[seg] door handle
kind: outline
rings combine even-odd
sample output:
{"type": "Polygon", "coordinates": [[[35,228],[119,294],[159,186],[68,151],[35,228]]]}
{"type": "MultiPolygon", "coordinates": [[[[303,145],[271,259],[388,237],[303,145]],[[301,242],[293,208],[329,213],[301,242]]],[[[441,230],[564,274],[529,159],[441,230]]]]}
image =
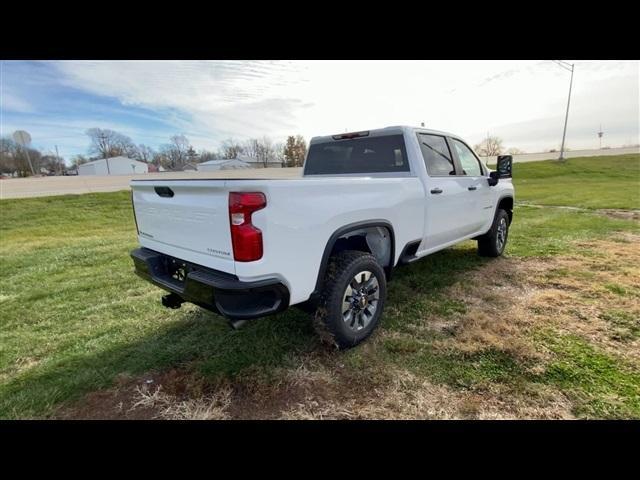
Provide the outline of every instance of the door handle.
{"type": "Polygon", "coordinates": [[[469,185],[468,190],[473,191],[477,189],[477,186],[470,186],[469,185]]]}
{"type": "Polygon", "coordinates": [[[433,188],[435,189],[431,189],[430,192],[432,194],[439,194],[443,192],[443,190],[439,188],[433,188]]]}

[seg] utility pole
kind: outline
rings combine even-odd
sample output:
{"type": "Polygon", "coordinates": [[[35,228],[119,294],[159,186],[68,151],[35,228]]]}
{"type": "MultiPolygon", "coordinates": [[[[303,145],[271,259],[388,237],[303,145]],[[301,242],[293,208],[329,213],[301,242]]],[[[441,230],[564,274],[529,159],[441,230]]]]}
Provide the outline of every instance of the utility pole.
{"type": "Polygon", "coordinates": [[[34,170],[32,162],[30,158],[29,152],[29,148],[25,146],[22,146],[23,150],[25,153],[27,157],[28,162],[33,176],[34,174],[35,176],[35,170],[34,170]]]}
{"type": "Polygon", "coordinates": [[[57,172],[58,174],[62,173],[60,171],[61,166],[60,163],[60,159],[58,151],[58,148],[56,144],[55,147],[57,163],[57,172]]]}
{"type": "Polygon", "coordinates": [[[31,140],[31,136],[25,131],[20,130],[13,133],[13,137],[15,141],[23,150],[26,155],[32,175],[35,175],[35,171],[32,164],[29,153],[29,147],[31,140]]]}
{"type": "Polygon", "coordinates": [[[600,128],[598,133],[599,141],[599,149],[602,149],[602,140],[603,134],[602,127],[600,124],[600,128]]]}
{"type": "Polygon", "coordinates": [[[574,64],[570,64],[567,62],[555,61],[558,65],[567,70],[571,72],[569,93],[568,98],[564,127],[563,131],[563,135],[559,160],[562,161],[564,160],[564,149],[568,117],[570,102],[572,86],[573,75],[574,71],[574,64]]]}
{"type": "MultiPolygon", "coordinates": [[[[104,155],[106,163],[108,175],[110,175],[110,169],[109,165],[108,154],[109,154],[106,148],[103,150],[105,151],[104,155]]],[[[107,146],[106,145],[106,136],[103,132],[100,137],[103,142],[103,145],[107,146]]]]}

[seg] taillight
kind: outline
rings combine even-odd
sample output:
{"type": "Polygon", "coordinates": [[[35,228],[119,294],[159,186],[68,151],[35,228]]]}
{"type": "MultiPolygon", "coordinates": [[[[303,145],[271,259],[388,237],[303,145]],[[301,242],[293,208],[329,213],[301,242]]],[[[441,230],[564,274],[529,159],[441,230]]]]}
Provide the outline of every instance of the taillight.
{"type": "Polygon", "coordinates": [[[235,261],[246,262],[262,259],[263,251],[262,232],[251,223],[252,219],[252,213],[266,207],[266,198],[264,194],[259,192],[230,192],[229,197],[229,213],[232,242],[235,261]]]}

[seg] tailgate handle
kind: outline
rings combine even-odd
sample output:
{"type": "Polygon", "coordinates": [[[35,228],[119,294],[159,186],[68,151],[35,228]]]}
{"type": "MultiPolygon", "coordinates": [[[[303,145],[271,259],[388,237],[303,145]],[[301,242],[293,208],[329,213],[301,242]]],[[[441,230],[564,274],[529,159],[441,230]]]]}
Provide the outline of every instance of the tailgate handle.
{"type": "Polygon", "coordinates": [[[157,186],[153,188],[157,194],[162,197],[169,198],[173,197],[174,196],[174,192],[168,187],[164,186],[157,186]]]}

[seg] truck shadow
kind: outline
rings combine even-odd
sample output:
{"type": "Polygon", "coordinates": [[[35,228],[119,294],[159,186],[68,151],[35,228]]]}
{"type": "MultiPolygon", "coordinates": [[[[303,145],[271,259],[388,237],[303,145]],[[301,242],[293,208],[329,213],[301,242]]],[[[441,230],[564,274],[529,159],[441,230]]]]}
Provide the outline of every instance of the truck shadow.
{"type": "MultiPolygon", "coordinates": [[[[0,402],[0,417],[12,417],[6,406],[17,403],[26,389],[30,393],[23,398],[37,399],[39,405],[23,406],[22,411],[40,411],[43,405],[54,405],[76,401],[84,393],[110,387],[119,375],[134,376],[176,368],[194,372],[212,382],[221,379],[234,380],[249,371],[267,371],[275,367],[295,366],[301,355],[324,351],[334,355],[317,337],[309,315],[295,308],[275,316],[252,321],[240,330],[232,330],[223,318],[195,307],[189,307],[168,319],[160,317],[155,331],[140,341],[117,345],[96,355],[89,350],[62,361],[55,362],[31,375],[21,376],[5,385],[3,398],[0,402]]],[[[457,247],[440,252],[409,265],[396,269],[389,285],[388,305],[395,309],[394,321],[382,322],[381,329],[394,329],[403,318],[410,318],[417,302],[435,298],[467,272],[487,262],[476,254],[475,243],[467,242],[457,247]]]]}

